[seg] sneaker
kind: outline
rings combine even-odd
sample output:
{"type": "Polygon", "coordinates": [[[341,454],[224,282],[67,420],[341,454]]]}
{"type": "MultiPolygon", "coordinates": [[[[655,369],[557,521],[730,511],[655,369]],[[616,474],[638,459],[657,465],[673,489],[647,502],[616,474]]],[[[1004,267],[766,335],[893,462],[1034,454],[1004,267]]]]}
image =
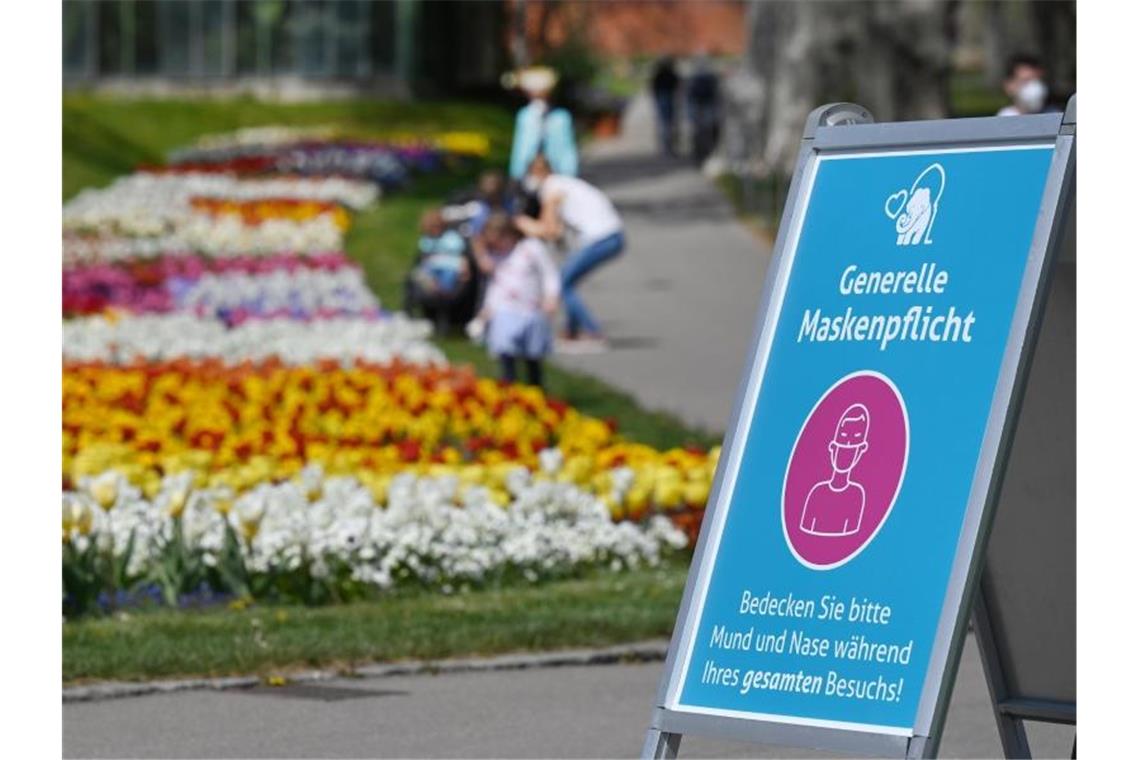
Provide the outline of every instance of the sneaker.
{"type": "Polygon", "coordinates": [[[569,355],[600,354],[609,350],[609,346],[606,340],[600,336],[580,336],[576,338],[558,338],[555,342],[555,348],[556,352],[569,355]]]}
{"type": "Polygon", "coordinates": [[[477,317],[469,321],[465,328],[466,333],[472,342],[477,343],[482,343],[486,332],[486,321],[477,317]]]}

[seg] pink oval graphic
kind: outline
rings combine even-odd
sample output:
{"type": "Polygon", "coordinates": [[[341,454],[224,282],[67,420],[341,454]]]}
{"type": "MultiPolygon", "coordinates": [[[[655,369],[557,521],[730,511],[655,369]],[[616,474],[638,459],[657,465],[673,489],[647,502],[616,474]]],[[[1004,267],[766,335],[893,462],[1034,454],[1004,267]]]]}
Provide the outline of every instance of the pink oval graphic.
{"type": "Polygon", "coordinates": [[[813,569],[829,570],[849,561],[871,542],[890,514],[905,474],[909,444],[909,425],[905,404],[896,386],[884,375],[871,371],[860,371],[842,378],[823,394],[805,420],[789,457],[783,488],[783,530],[790,550],[801,563],[813,569]]]}

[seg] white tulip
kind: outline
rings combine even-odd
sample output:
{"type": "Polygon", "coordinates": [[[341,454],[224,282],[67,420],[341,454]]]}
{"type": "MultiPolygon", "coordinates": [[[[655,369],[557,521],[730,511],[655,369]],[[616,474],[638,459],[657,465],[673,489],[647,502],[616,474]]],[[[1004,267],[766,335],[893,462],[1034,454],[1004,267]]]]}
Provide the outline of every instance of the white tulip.
{"type": "Polygon", "coordinates": [[[113,320],[98,316],[69,320],[64,323],[63,358],[67,361],[97,361],[125,364],[140,358],[150,361],[162,361],[185,357],[198,359],[215,358],[231,363],[263,360],[275,357],[290,365],[301,365],[328,359],[335,360],[345,367],[351,367],[357,359],[376,364],[388,364],[398,359],[408,364],[446,366],[445,354],[429,341],[433,327],[427,321],[410,319],[399,313],[380,319],[337,318],[307,322],[288,320],[254,320],[230,329],[221,321],[185,314],[128,316],[113,320]]]}
{"type": "MultiPolygon", "coordinates": [[[[296,481],[260,484],[237,499],[228,513],[229,522],[241,536],[245,561],[251,572],[288,571],[306,565],[317,577],[345,565],[353,579],[384,589],[406,580],[438,587],[478,583],[511,568],[532,581],[588,564],[620,568],[657,563],[663,551],[685,547],[686,537],[662,516],[643,523],[614,522],[600,500],[570,484],[519,482],[518,492],[507,509],[498,507],[484,488],[467,489],[463,509],[453,504],[459,482],[454,477],[422,478],[406,473],[393,478],[387,509],[379,509],[365,486],[352,477],[324,477],[314,467],[296,481]]],[[[125,486],[118,506],[108,514],[94,509],[91,536],[122,553],[131,535],[136,535],[131,572],[143,572],[154,559],[176,518],[170,511],[143,499],[136,488],[125,486]]],[[[212,506],[218,494],[194,491],[181,514],[183,539],[203,551],[213,565],[224,545],[226,517],[212,506]]],[[[65,521],[82,515],[83,494],[66,494],[65,521]]],[[[175,493],[186,486],[185,476],[166,476],[159,494],[175,493]]]]}
{"type": "Polygon", "coordinates": [[[194,215],[209,217],[195,210],[191,200],[195,198],[213,198],[240,201],[250,201],[284,198],[336,203],[358,210],[371,205],[379,196],[374,183],[335,177],[323,178],[294,178],[244,179],[221,173],[196,173],[158,174],[141,172],[119,178],[107,187],[85,189],[63,206],[63,225],[65,230],[116,232],[140,236],[153,236],[176,230],[194,215]]]}

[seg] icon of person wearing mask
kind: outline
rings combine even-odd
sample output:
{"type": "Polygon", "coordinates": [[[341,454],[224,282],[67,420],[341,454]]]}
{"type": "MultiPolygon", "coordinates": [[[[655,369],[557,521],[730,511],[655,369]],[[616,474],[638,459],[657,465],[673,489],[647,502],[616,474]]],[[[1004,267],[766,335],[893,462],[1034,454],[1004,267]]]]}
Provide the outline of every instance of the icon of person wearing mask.
{"type": "Polygon", "coordinates": [[[1012,102],[1000,110],[997,115],[1002,116],[1010,116],[1042,113],[1046,108],[1048,89],[1045,83],[1045,69],[1040,59],[1032,55],[1019,54],[1012,57],[1008,63],[1003,87],[1012,102]]]}
{"type": "Polygon", "coordinates": [[[866,498],[863,486],[850,479],[852,472],[869,447],[868,438],[870,425],[869,410],[862,404],[857,403],[849,406],[839,418],[832,441],[828,445],[832,474],[830,478],[816,483],[809,492],[805,502],[800,524],[801,532],[819,536],[846,536],[856,533],[860,529],[866,498]]]}

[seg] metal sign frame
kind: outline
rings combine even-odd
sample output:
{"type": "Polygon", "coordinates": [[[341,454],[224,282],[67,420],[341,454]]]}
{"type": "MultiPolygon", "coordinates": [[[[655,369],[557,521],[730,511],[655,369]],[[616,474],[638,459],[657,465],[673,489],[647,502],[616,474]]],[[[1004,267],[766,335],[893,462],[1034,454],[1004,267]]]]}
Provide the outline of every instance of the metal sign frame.
{"type": "Polygon", "coordinates": [[[820,106],[809,115],[761,300],[746,368],[736,395],[731,421],[686,585],[642,752],[644,758],[676,757],[682,734],[692,733],[739,740],[889,757],[932,757],[936,755],[963,646],[1015,426],[1040,325],[1075,176],[1076,96],[1064,113],[1016,117],[996,117],[875,124],[866,108],[845,102],[820,106]],[[707,714],[668,707],[670,695],[684,675],[687,653],[702,611],[697,600],[711,580],[712,564],[731,500],[731,489],[746,442],[748,401],[759,395],[812,185],[813,174],[820,158],[829,154],[1015,146],[1027,144],[1052,144],[1054,148],[991,405],[918,706],[913,734],[880,733],[842,725],[824,726],[707,714]]]}
{"type": "MultiPolygon", "coordinates": [[[[1032,757],[1024,725],[1026,721],[1076,725],[1075,642],[1075,615],[1044,629],[1035,622],[1064,603],[1075,604],[1075,459],[1075,410],[1076,184],[1067,199],[1062,244],[1050,273],[1052,280],[1041,323],[1041,334],[1029,373],[1000,497],[973,608],[973,625],[1004,755],[1010,758],[1032,757]],[[1060,438],[1041,434],[1043,427],[1062,433],[1060,438]]],[[[1062,129],[1075,128],[1075,107],[1065,117],[1062,129]]]]}

